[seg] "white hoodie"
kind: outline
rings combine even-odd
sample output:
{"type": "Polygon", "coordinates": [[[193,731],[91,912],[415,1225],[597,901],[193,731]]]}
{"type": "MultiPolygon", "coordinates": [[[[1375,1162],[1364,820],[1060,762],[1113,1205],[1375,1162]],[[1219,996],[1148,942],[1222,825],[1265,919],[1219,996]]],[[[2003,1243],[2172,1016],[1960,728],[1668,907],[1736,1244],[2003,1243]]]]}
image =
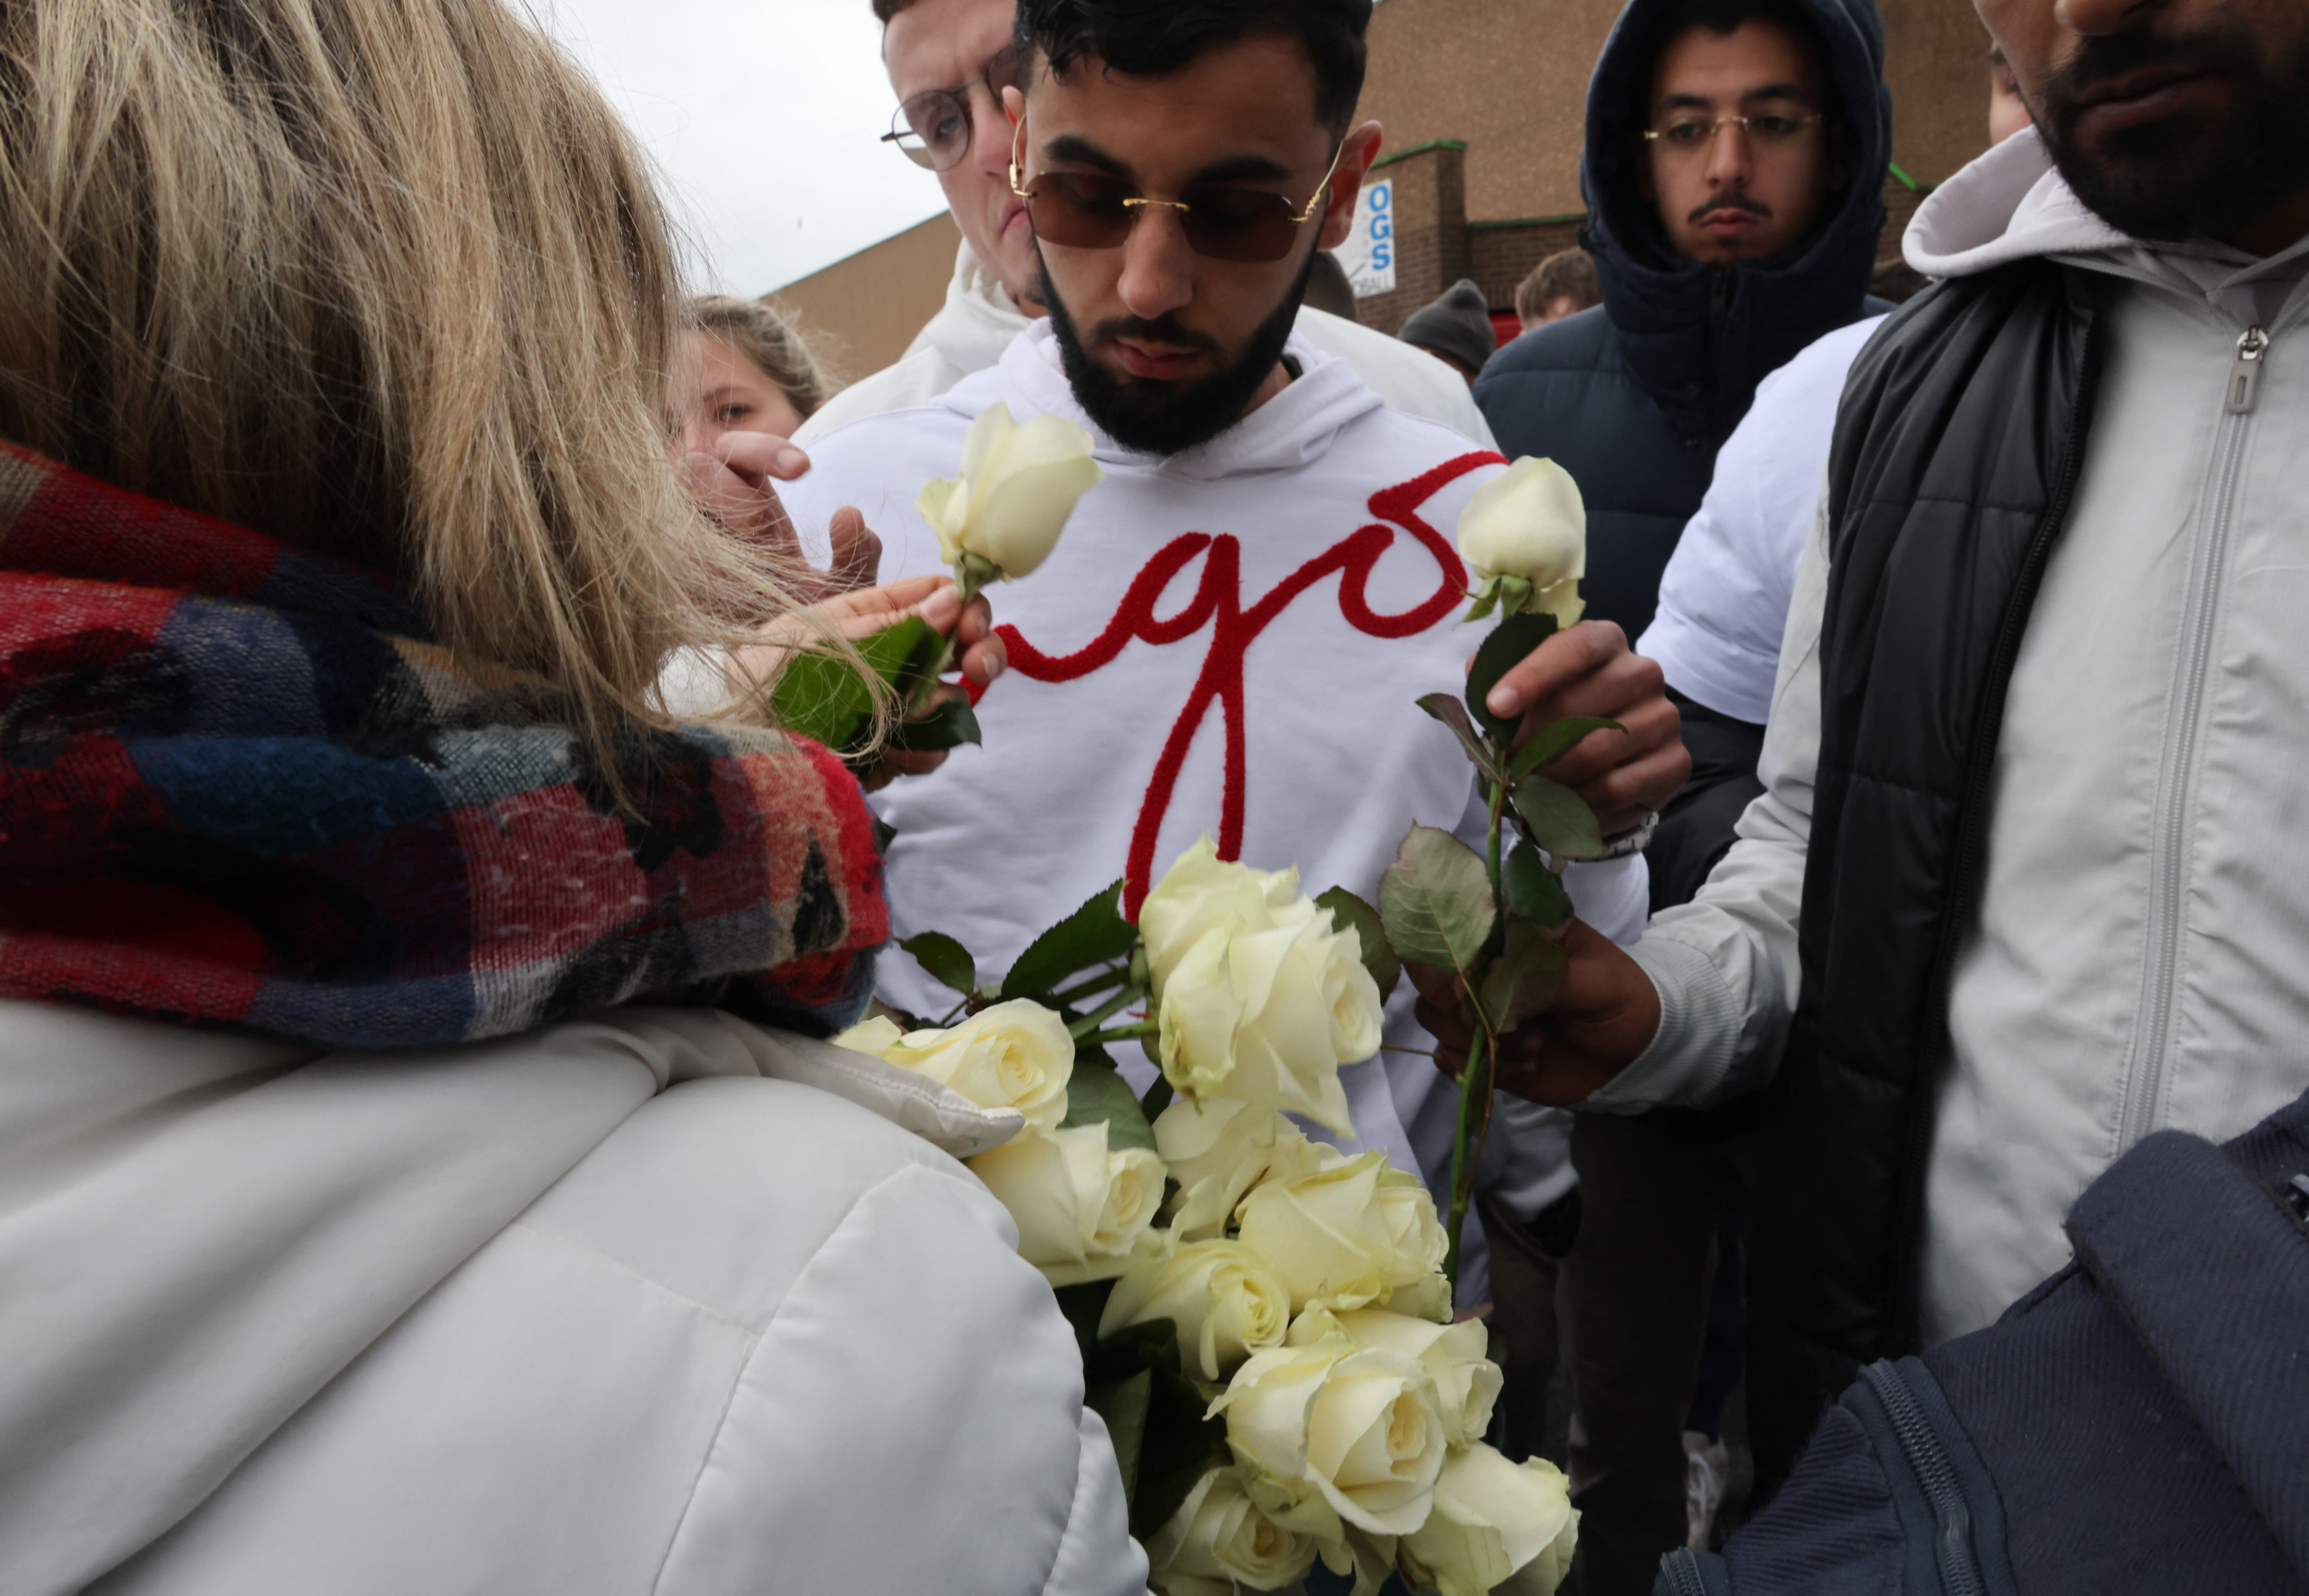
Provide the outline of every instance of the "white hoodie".
{"type": "MultiPolygon", "coordinates": [[[[806,448],[835,429],[868,416],[927,405],[969,375],[994,366],[1013,339],[1029,325],[1029,319],[965,243],[961,246],[943,308],[925,324],[899,361],[840,391],[805,422],[793,437],[806,448]]],[[[1316,349],[1347,361],[1382,400],[1400,410],[1441,422],[1486,450],[1496,444],[1464,377],[1428,352],[1342,317],[1303,306],[1296,321],[1295,332],[1316,349]]]]}
{"type": "MultiPolygon", "coordinates": [[[[2051,256],[2115,279],[2103,370],[2081,480],[2015,661],[1997,757],[1983,893],[1954,970],[1950,1017],[1954,1055],[1939,1084],[1924,1236],[1924,1331],[1934,1341],[1982,1326],[2068,1255],[2060,1220],[2083,1186],[2147,1133],[2169,1125],[2218,1140],[2241,1131],[2309,1088],[2309,844],[2299,772],[2309,733],[2309,496],[2296,453],[2309,429],[2309,240],[2261,263],[2214,244],[2149,248],[2122,237],[2076,201],[2032,131],[1992,149],[1930,196],[1906,237],[1908,262],[1931,276],[1962,276],[2028,256],[2051,256]],[[2269,336],[2251,409],[2232,414],[2225,403],[2247,327],[2269,336]]],[[[1825,527],[1816,523],[1790,612],[1760,772],[1768,789],[1743,818],[1742,837],[1694,903],[1661,914],[1633,952],[1661,989],[1664,1023],[1651,1048],[1587,1106],[1712,1101],[1761,1083],[1777,1057],[1796,994],[1796,927],[1820,736],[1819,637],[1827,576],[1825,527]]]]}
{"type": "MultiPolygon", "coordinates": [[[[1093,432],[1106,479],[1084,497],[1049,561],[992,595],[998,619],[1012,628],[1011,667],[978,704],[984,746],[956,750],[935,774],[894,783],[877,800],[895,832],[886,881],[896,936],[939,929],[962,937],[989,971],[1007,968],[1030,938],[1125,872],[1142,826],[1149,879],[1206,831],[1225,841],[1230,809],[1240,815],[1240,858],[1264,869],[1297,865],[1309,893],[1341,884],[1369,900],[1411,823],[1468,829],[1472,772],[1450,734],[1416,707],[1422,694],[1459,691],[1481,631],[1458,625],[1467,607],[1450,540],[1466,497],[1501,466],[1449,427],[1387,409],[1351,367],[1294,337],[1285,348],[1302,373],[1276,397],[1204,446],[1164,460],[1130,453],[1098,434],[1070,393],[1046,321],[1018,336],[998,364],[925,409],[873,417],[817,439],[812,471],[781,492],[805,537],[817,535],[836,506],[856,504],[885,539],[884,578],[943,570],[935,539],[912,505],[924,481],[956,471],[972,418],[999,400],[1018,418],[1054,411],[1093,432]],[[1135,582],[1189,539],[1167,582],[1147,577],[1137,632],[1106,663],[1076,676],[1035,664],[1091,650],[1125,607],[1135,582]],[[1364,578],[1321,568],[1286,602],[1275,598],[1297,573],[1344,551],[1368,562],[1364,578]],[[1165,802],[1159,771],[1172,736],[1182,752],[1165,802]],[[1198,711],[1198,684],[1228,690],[1198,711]]],[[[1360,1139],[1440,1179],[1453,1096],[1427,1058],[1391,1052],[1344,1073],[1360,1139]]],[[[1575,902],[1605,934],[1631,935],[1640,924],[1647,879],[1640,856],[1570,869],[1575,902]]],[[[882,964],[883,991],[902,1007],[933,1013],[953,1001],[894,949],[882,964]]],[[[1405,982],[1389,1009],[1388,1041],[1426,1049],[1405,982]]],[[[1571,1177],[1551,1163],[1557,1192],[1571,1177]]]]}

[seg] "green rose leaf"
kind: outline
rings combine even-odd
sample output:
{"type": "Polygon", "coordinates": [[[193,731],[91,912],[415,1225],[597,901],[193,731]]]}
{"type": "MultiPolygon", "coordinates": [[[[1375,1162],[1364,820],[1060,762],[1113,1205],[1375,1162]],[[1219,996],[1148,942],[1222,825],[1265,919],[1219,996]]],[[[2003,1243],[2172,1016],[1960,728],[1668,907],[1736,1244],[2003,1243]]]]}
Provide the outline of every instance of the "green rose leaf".
{"type": "Polygon", "coordinates": [[[1498,781],[1496,761],[1492,751],[1477,733],[1462,702],[1449,693],[1433,693],[1415,700],[1418,706],[1451,730],[1479,771],[1488,779],[1498,781]]]}
{"type": "Polygon", "coordinates": [[[1509,765],[1510,780],[1518,780],[1564,755],[1582,738],[1595,730],[1625,730],[1623,724],[1607,718],[1580,718],[1560,719],[1539,730],[1516,749],[1509,765]]]}
{"type": "Polygon", "coordinates": [[[914,692],[929,683],[945,651],[946,639],[919,616],[910,616],[872,634],[860,646],[860,651],[903,698],[910,700],[914,692]]]}
{"type": "Polygon", "coordinates": [[[864,683],[848,661],[806,653],[791,659],[780,674],[771,694],[772,712],[779,728],[790,734],[816,741],[838,753],[846,752],[860,740],[872,712],[872,696],[864,683]]]}
{"type": "Polygon", "coordinates": [[[1502,883],[1509,910],[1516,915],[1552,929],[1561,927],[1573,914],[1573,905],[1561,881],[1535,848],[1526,843],[1517,846],[1502,862],[1502,883]]]}
{"type": "Polygon", "coordinates": [[[1505,673],[1557,631],[1554,616],[1542,612],[1508,615],[1480,644],[1469,671],[1465,700],[1477,724],[1492,736],[1504,742],[1511,737],[1515,724],[1491,714],[1483,702],[1505,673]]]}
{"type": "Polygon", "coordinates": [[[1559,992],[1569,969],[1568,955],[1533,922],[1511,917],[1507,926],[1503,952],[1484,977],[1480,996],[1485,1015],[1497,1031],[1510,1031],[1544,1010],[1559,992]]]}
{"type": "Polygon", "coordinates": [[[1143,1444],[1146,1436],[1154,1376],[1153,1368],[1142,1368],[1126,1378],[1091,1384],[1085,1393],[1084,1404],[1098,1413],[1105,1424],[1120,1465],[1127,1503],[1135,1505],[1143,1444]]]}
{"type": "Polygon", "coordinates": [[[1135,1495],[1131,1504],[1130,1529],[1142,1541],[1151,1539],[1170,1519],[1224,1445],[1224,1420],[1204,1419],[1207,1402],[1179,1371],[1174,1334],[1169,1357],[1150,1366],[1151,1388],[1135,1495]]]}
{"type": "Polygon", "coordinates": [[[983,740],[972,707],[963,699],[947,700],[925,713],[901,720],[893,728],[888,745],[897,749],[920,752],[944,751],[964,744],[978,745],[983,740]]]}
{"type": "MultiPolygon", "coordinates": [[[[771,694],[772,711],[781,729],[815,740],[839,753],[849,753],[863,743],[872,724],[873,695],[856,669],[842,658],[804,653],[791,660],[779,677],[771,694]]],[[[944,639],[919,617],[911,616],[858,642],[857,652],[903,702],[928,680],[943,650],[944,639]]]]}
{"type": "Polygon", "coordinates": [[[1119,880],[1094,895],[1059,923],[1042,933],[1023,953],[999,985],[1002,997],[1045,997],[1074,972],[1126,957],[1137,943],[1137,929],[1122,917],[1120,907],[1121,884],[1119,880]]]}
{"type": "Polygon", "coordinates": [[[1087,1367],[1100,1349],[1096,1333],[1115,1282],[1108,1280],[1056,1288],[1055,1294],[1062,1314],[1075,1333],[1077,1344],[1087,1367]]]}
{"type": "Polygon", "coordinates": [[[1401,959],[1463,973],[1473,968],[1492,930],[1496,917],[1487,870],[1482,858],[1457,837],[1438,828],[1414,824],[1381,879],[1379,909],[1388,940],[1401,959]]]}
{"type": "Polygon", "coordinates": [[[1336,931],[1354,930],[1360,942],[1362,961],[1378,986],[1383,1002],[1390,996],[1401,976],[1401,961],[1388,942],[1379,910],[1344,888],[1336,886],[1315,897],[1316,906],[1330,912],[1336,931]]]}
{"type": "Polygon", "coordinates": [[[1078,1050],[1075,1069],[1068,1085],[1068,1109],[1061,1124],[1066,1126],[1079,1126],[1105,1122],[1110,1150],[1135,1147],[1153,1151],[1155,1145],[1150,1125],[1137,1100],[1103,1049],[1078,1050]]]}
{"type": "Polygon", "coordinates": [[[976,971],[972,955],[955,939],[941,933],[927,932],[899,941],[898,946],[915,959],[927,973],[947,988],[966,995],[976,989],[976,971]]]}
{"type": "Polygon", "coordinates": [[[1139,1100],[1141,1111],[1150,1123],[1171,1105],[1176,1091],[1160,1072],[1161,1064],[1158,1036],[1151,1032],[1140,1038],[1142,1048],[1149,1063],[1156,1067],[1156,1076],[1145,1095],[1139,1100]]]}
{"type": "Polygon", "coordinates": [[[1604,849],[1596,817],[1585,800],[1570,789],[1539,775],[1528,775],[1515,785],[1512,802],[1530,837],[1554,856],[1565,859],[1594,858],[1601,855],[1604,849]]]}

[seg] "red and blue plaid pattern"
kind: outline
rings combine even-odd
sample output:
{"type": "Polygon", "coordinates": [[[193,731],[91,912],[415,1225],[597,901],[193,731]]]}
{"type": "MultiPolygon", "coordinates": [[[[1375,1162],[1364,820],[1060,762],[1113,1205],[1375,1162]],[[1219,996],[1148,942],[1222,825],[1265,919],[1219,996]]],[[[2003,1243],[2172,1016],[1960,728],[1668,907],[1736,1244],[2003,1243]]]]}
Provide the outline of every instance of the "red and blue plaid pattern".
{"type": "Polygon", "coordinates": [[[622,773],[640,798],[640,818],[621,810],[535,680],[464,669],[437,646],[412,600],[380,576],[118,488],[0,444],[0,996],[83,1004],[149,1019],[247,1028],[342,1048],[410,1048],[517,1032],[588,1008],[630,1002],[713,1003],[817,1032],[854,1019],[869,996],[874,951],[888,936],[870,815],[852,773],[817,745],[768,733],[699,727],[631,738],[622,773]]]}

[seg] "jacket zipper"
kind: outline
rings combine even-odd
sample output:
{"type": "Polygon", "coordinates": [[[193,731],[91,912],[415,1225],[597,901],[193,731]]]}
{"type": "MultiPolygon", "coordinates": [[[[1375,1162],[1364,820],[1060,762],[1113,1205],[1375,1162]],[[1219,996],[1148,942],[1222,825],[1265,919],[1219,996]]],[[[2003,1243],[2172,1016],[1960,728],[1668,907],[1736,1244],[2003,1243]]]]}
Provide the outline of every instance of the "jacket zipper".
{"type": "Polygon", "coordinates": [[[2186,914],[2190,815],[2206,684],[2210,671],[2226,550],[2247,425],[2270,339],[2265,328],[2253,324],[2239,337],[2225,393],[2206,514],[2187,592],[2175,693],[2176,722],[2164,749],[2151,835],[2147,953],[2133,1045],[2126,1064],[2122,1116],[2114,1153],[2122,1155],[2155,1127],[2165,1078],[2186,914]]]}
{"type": "MultiPolygon", "coordinates": [[[[1919,1059],[1920,1078],[1937,1067],[1953,1051],[1949,1014],[1955,957],[1977,887],[1985,840],[1986,814],[2007,689],[2029,615],[2054,541],[2067,519],[2081,471],[2102,357],[2102,316],[2096,313],[2087,328],[2074,410],[2053,493],[2038,522],[1990,658],[1987,681],[1994,696],[1985,709],[1967,759],[1953,875],[1935,953],[1932,983],[1933,1047],[1919,1059]]],[[[1910,1094],[1893,1242],[1894,1277],[1889,1283],[1886,1350],[1896,1354],[1920,1345],[1916,1246],[1921,1229],[1932,1124],[1930,1081],[1922,1079],[1910,1094]]]]}
{"type": "Polygon", "coordinates": [[[1864,1367],[1861,1376],[1884,1409],[1907,1464],[1929,1500],[1936,1525],[1935,1555],[1943,1596],[1985,1596],[1986,1582],[1973,1544],[1969,1507],[1944,1446],[1899,1369],[1887,1361],[1864,1367]]]}
{"type": "Polygon", "coordinates": [[[1709,1596],[1698,1557],[1688,1548],[1677,1548],[1662,1559],[1661,1570],[1673,1588],[1673,1596],[1709,1596]]]}

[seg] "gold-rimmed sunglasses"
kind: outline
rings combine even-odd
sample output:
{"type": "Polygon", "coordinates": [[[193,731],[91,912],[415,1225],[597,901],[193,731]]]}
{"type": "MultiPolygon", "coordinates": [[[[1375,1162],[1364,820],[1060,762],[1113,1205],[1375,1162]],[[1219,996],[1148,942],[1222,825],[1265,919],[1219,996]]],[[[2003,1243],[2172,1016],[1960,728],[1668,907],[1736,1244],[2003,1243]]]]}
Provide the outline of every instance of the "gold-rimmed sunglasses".
{"type": "Polygon", "coordinates": [[[1023,125],[1014,145],[1010,171],[1011,191],[1022,199],[1037,238],[1067,247],[1104,249],[1122,246],[1141,211],[1159,207],[1176,211],[1189,247],[1205,258],[1241,263],[1272,263],[1290,254],[1301,229],[1317,215],[1345,151],[1341,141],[1311,198],[1297,207],[1284,194],[1219,184],[1188,185],[1175,199],[1159,199],[1134,194],[1123,180],[1105,174],[1063,172],[1037,175],[1032,191],[1021,185],[1023,125]]]}

